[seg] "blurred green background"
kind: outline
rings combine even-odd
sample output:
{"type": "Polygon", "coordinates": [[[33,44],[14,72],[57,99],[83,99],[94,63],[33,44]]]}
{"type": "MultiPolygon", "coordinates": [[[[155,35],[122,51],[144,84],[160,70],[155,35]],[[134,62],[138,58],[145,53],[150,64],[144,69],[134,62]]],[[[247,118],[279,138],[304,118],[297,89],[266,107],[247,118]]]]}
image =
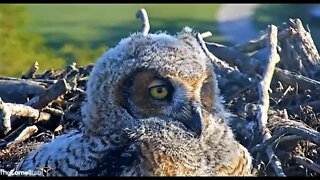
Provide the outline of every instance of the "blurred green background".
{"type": "MultiPolygon", "coordinates": [[[[136,19],[135,14],[138,9],[143,8],[147,9],[151,27],[150,32],[165,31],[174,34],[186,26],[190,26],[200,32],[211,31],[213,35],[208,41],[212,41],[220,43],[227,43],[223,37],[219,34],[216,21],[217,13],[222,4],[11,4],[0,4],[0,76],[13,76],[18,77],[28,70],[33,62],[38,61],[40,68],[40,72],[49,68],[61,68],[75,61],[80,66],[95,62],[98,57],[107,49],[114,46],[123,38],[141,29],[141,23],[136,19]]],[[[312,21],[307,12],[309,7],[308,5],[302,6],[295,4],[290,5],[274,4],[273,5],[263,4],[254,12],[254,22],[258,30],[264,30],[268,24],[272,23],[276,25],[290,18],[301,17],[305,25],[312,21]]],[[[313,31],[319,32],[319,22],[309,28],[313,31]]],[[[317,39],[319,39],[319,33],[313,33],[317,39]]]]}

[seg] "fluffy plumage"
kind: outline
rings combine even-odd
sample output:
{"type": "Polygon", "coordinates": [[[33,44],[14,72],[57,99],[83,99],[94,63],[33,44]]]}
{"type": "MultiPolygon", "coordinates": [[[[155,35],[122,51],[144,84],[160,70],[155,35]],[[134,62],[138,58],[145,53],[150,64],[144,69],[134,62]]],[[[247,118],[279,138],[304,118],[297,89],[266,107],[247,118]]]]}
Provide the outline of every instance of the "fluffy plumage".
{"type": "Polygon", "coordinates": [[[232,131],[227,125],[229,115],[223,106],[214,72],[210,61],[202,49],[192,32],[185,30],[175,36],[162,33],[144,35],[140,33],[134,34],[120,41],[118,45],[104,53],[94,67],[87,85],[87,101],[82,105],[83,123],[81,130],[71,132],[57,138],[50,143],[44,145],[29,155],[17,166],[16,170],[34,170],[40,167],[49,167],[48,175],[77,176],[99,175],[104,176],[178,176],[185,175],[189,176],[238,175],[250,175],[251,158],[247,150],[235,140],[232,131]],[[170,95],[164,102],[150,98],[147,91],[150,83],[161,81],[168,88],[170,95]]]}

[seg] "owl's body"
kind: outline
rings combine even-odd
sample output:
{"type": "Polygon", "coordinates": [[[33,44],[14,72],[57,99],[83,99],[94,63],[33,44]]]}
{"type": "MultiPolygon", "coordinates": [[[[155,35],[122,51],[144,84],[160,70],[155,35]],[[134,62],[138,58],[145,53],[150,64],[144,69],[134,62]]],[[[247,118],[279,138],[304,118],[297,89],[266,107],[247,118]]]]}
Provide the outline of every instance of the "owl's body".
{"type": "Polygon", "coordinates": [[[192,32],[186,30],[175,36],[162,33],[145,35],[138,33],[122,40],[116,47],[109,50],[99,59],[94,67],[87,85],[87,99],[82,108],[83,124],[81,131],[74,131],[59,137],[52,142],[42,146],[27,157],[17,166],[16,170],[35,170],[42,167],[49,169],[48,175],[79,176],[97,175],[106,176],[211,176],[221,176],[226,175],[237,176],[250,175],[251,157],[247,150],[235,140],[232,132],[227,123],[229,115],[224,109],[220,96],[214,72],[210,60],[199,44],[192,32]]]}

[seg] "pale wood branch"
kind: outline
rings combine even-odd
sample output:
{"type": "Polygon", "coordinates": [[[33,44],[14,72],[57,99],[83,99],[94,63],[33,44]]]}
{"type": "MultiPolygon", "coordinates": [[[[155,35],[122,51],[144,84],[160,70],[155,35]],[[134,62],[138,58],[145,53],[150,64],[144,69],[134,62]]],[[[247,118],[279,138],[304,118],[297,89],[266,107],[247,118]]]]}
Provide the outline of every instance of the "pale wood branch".
{"type": "Polygon", "coordinates": [[[1,127],[0,125],[0,130],[2,130],[4,134],[6,134],[12,129],[11,126],[11,118],[10,120],[11,114],[8,107],[6,105],[2,100],[0,97],[0,123],[1,127]]]}
{"type": "Polygon", "coordinates": [[[0,108],[2,116],[0,124],[4,134],[8,133],[11,129],[11,123],[15,121],[15,117],[16,118],[20,116],[26,117],[30,117],[37,120],[35,122],[46,120],[50,119],[50,114],[44,112],[40,112],[36,109],[41,109],[45,107],[51,102],[71,89],[69,85],[66,81],[65,79],[60,79],[58,82],[52,85],[43,92],[37,96],[34,97],[29,101],[24,104],[19,104],[3,103],[1,99],[0,104],[0,108]]]}
{"type": "MultiPolygon", "coordinates": [[[[259,101],[257,117],[258,124],[259,130],[263,137],[263,142],[271,138],[272,137],[269,129],[267,128],[268,112],[270,102],[269,101],[269,95],[268,91],[269,91],[272,78],[274,70],[276,65],[280,60],[280,58],[277,52],[277,37],[278,31],[276,26],[272,25],[270,26],[269,27],[269,42],[268,46],[270,53],[267,66],[264,72],[263,77],[261,81],[258,85],[259,97],[259,101]]],[[[277,176],[285,176],[282,169],[280,160],[277,157],[274,153],[272,148],[273,147],[269,146],[266,148],[266,152],[270,161],[272,167],[273,167],[274,171],[277,176]]]]}
{"type": "Polygon", "coordinates": [[[38,83],[40,85],[52,84],[57,82],[59,80],[47,79],[37,79],[39,78],[33,79],[26,79],[18,78],[10,77],[6,77],[0,76],[0,80],[5,80],[20,81],[25,82],[38,83]]]}
{"type": "Polygon", "coordinates": [[[50,119],[51,115],[45,112],[42,112],[29,106],[21,104],[7,103],[3,102],[0,97],[0,119],[1,129],[3,130],[4,134],[8,133],[11,129],[11,118],[12,116],[19,117],[28,117],[34,119],[34,123],[35,122],[45,121],[50,119]]]}
{"type": "Polygon", "coordinates": [[[263,78],[258,85],[259,95],[259,101],[260,101],[257,119],[258,119],[258,121],[259,129],[263,136],[263,142],[271,137],[271,135],[267,127],[266,127],[268,116],[268,111],[270,102],[269,101],[269,95],[268,91],[269,91],[272,78],[275,67],[275,66],[280,60],[276,47],[277,47],[277,27],[271,24],[270,29],[270,46],[269,44],[270,55],[269,57],[267,66],[264,73],[263,78]]]}
{"type": "Polygon", "coordinates": [[[320,56],[311,36],[310,32],[306,31],[304,28],[300,19],[289,19],[289,24],[297,33],[292,39],[292,44],[294,47],[294,51],[296,51],[301,59],[303,66],[303,70],[304,68],[307,74],[305,75],[311,78],[314,78],[314,74],[318,72],[320,69],[320,56]]]}
{"type": "Polygon", "coordinates": [[[30,69],[21,77],[24,79],[34,78],[35,76],[36,71],[39,69],[39,65],[37,61],[30,67],[30,69]]]}
{"type": "Polygon", "coordinates": [[[207,32],[201,33],[201,37],[204,39],[212,36],[212,33],[208,31],[207,32]]]}
{"type": "Polygon", "coordinates": [[[70,85],[67,83],[65,79],[60,79],[58,82],[52,85],[42,93],[39,95],[33,98],[25,104],[34,108],[39,109],[46,107],[48,104],[60,96],[64,94],[71,89],[70,85]]]}
{"type": "MultiPolygon", "coordinates": [[[[240,71],[244,73],[249,75],[254,80],[256,74],[262,74],[264,69],[264,61],[250,57],[234,49],[215,43],[205,43],[209,51],[220,59],[226,62],[231,65],[238,67],[240,71]]],[[[292,86],[296,87],[296,83],[300,85],[298,87],[300,91],[311,90],[313,94],[320,94],[320,82],[316,80],[307,77],[288,70],[280,69],[282,68],[275,67],[274,75],[273,79],[276,81],[281,81],[281,83],[292,86]]]]}
{"type": "Polygon", "coordinates": [[[145,37],[148,33],[150,29],[150,27],[148,15],[145,9],[139,9],[136,14],[136,18],[140,20],[142,24],[142,32],[144,36],[145,34],[145,37]]]}
{"type": "MultiPolygon", "coordinates": [[[[254,40],[252,40],[247,43],[238,45],[234,47],[235,49],[239,50],[239,51],[244,53],[253,52],[267,47],[268,39],[268,38],[267,34],[265,34],[254,40]]],[[[285,39],[296,33],[292,28],[287,28],[289,29],[282,30],[282,31],[278,33],[277,37],[278,41],[285,39]]]]}
{"type": "Polygon", "coordinates": [[[31,125],[33,126],[29,126],[24,129],[19,135],[20,136],[16,137],[14,141],[10,142],[6,145],[7,147],[11,145],[19,143],[23,141],[24,141],[30,137],[38,131],[38,129],[36,125],[31,125]]]}

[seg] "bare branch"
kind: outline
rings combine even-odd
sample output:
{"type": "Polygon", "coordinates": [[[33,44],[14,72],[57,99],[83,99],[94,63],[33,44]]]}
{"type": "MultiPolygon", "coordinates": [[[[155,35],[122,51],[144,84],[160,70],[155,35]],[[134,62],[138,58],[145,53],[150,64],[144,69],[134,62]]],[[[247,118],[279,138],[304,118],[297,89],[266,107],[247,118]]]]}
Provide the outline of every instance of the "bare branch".
{"type": "Polygon", "coordinates": [[[305,139],[317,144],[320,145],[320,133],[312,129],[307,127],[297,126],[285,126],[281,127],[274,132],[272,138],[269,139],[264,142],[267,144],[269,144],[273,142],[279,138],[287,134],[291,134],[302,137],[305,139]]]}
{"type": "Polygon", "coordinates": [[[40,112],[35,109],[41,109],[47,106],[47,105],[58,97],[64,94],[71,89],[69,85],[66,81],[65,79],[60,79],[58,82],[52,85],[42,93],[39,95],[34,97],[23,105],[21,104],[1,103],[0,107],[1,112],[3,112],[1,117],[2,121],[0,122],[4,132],[5,134],[9,132],[11,129],[11,123],[15,121],[16,117],[12,118],[12,122],[10,117],[14,115],[17,116],[30,117],[37,120],[35,121],[37,122],[43,120],[47,120],[50,118],[50,114],[42,112],[40,112]]]}
{"type": "Polygon", "coordinates": [[[238,50],[233,48],[227,47],[223,45],[216,43],[212,43],[206,42],[206,46],[210,52],[216,56],[217,58],[221,59],[226,62],[233,66],[237,66],[241,72],[245,73],[251,76],[258,74],[262,74],[262,73],[264,69],[264,61],[250,57],[244,54],[238,50]]]}
{"type": "Polygon", "coordinates": [[[296,137],[301,137],[302,139],[307,140],[313,143],[320,145],[320,133],[310,128],[299,125],[298,122],[293,121],[291,122],[296,122],[292,124],[294,125],[285,125],[278,128],[276,130],[273,134],[271,138],[264,141],[263,143],[256,146],[249,151],[252,152],[257,152],[262,151],[273,144],[280,140],[286,135],[295,135],[294,138],[294,139],[298,140],[301,139],[296,137]]]}
{"type": "Polygon", "coordinates": [[[9,110],[8,109],[8,108],[2,100],[0,97],[0,125],[1,123],[0,130],[2,130],[6,135],[11,129],[11,119],[10,121],[11,114],[9,110]]]}
{"type": "Polygon", "coordinates": [[[4,134],[8,133],[11,129],[11,118],[12,116],[21,117],[28,117],[34,119],[36,123],[37,122],[47,120],[49,120],[51,116],[50,114],[44,112],[40,112],[40,111],[29,106],[21,104],[8,103],[4,103],[0,97],[0,119],[1,129],[3,130],[4,134]]]}
{"type": "Polygon", "coordinates": [[[58,97],[64,94],[71,89],[69,85],[66,81],[65,79],[60,79],[58,82],[52,85],[42,93],[40,95],[33,98],[25,104],[34,108],[39,109],[46,107],[47,105],[58,97]]]}
{"type": "Polygon", "coordinates": [[[45,87],[44,87],[43,83],[36,82],[29,80],[19,79],[15,80],[11,79],[5,80],[0,79],[0,96],[5,102],[24,103],[28,100],[28,98],[39,94],[45,91],[45,87]]]}
{"type": "MultiPolygon", "coordinates": [[[[263,136],[263,142],[271,138],[270,130],[267,127],[268,111],[270,102],[269,101],[269,95],[268,91],[270,88],[270,86],[274,70],[276,65],[280,60],[280,58],[277,52],[277,27],[273,25],[272,24],[269,28],[270,32],[269,33],[269,43],[268,45],[270,53],[268,60],[268,63],[261,81],[258,85],[259,95],[259,103],[257,117],[259,130],[263,136]]],[[[280,161],[274,153],[272,148],[273,147],[269,146],[265,149],[271,164],[277,176],[285,176],[282,169],[280,161]]]]}
{"type": "MultiPolygon", "coordinates": [[[[235,49],[230,48],[216,43],[206,43],[208,50],[216,56],[229,64],[238,67],[240,71],[249,75],[250,76],[254,76],[257,74],[263,73],[264,67],[263,61],[247,56],[235,49]]],[[[300,84],[299,85],[298,89],[302,91],[310,89],[314,94],[319,94],[320,90],[320,82],[316,80],[307,77],[293,72],[275,67],[274,75],[273,79],[276,81],[280,81],[285,84],[293,86],[296,86],[296,84],[300,84]]]]}
{"type": "Polygon", "coordinates": [[[295,52],[296,50],[301,57],[302,55],[303,63],[307,71],[317,71],[313,73],[315,73],[319,70],[320,66],[320,56],[311,36],[309,32],[305,30],[300,19],[290,19],[289,22],[290,26],[298,32],[296,36],[294,36],[295,41],[296,39],[296,44],[293,45],[297,48],[295,48],[295,52]]]}
{"type": "Polygon", "coordinates": [[[23,79],[34,78],[36,72],[39,68],[39,65],[37,61],[33,64],[32,65],[28,71],[22,76],[23,79]]]}
{"type": "MultiPolygon", "coordinates": [[[[247,43],[235,46],[235,48],[244,53],[253,52],[257,50],[262,49],[267,47],[268,38],[266,34],[265,34],[258,38],[259,39],[252,40],[247,43]]],[[[292,28],[287,28],[289,29],[282,30],[277,36],[277,38],[279,41],[287,38],[296,33],[292,28]]]]}
{"type": "Polygon", "coordinates": [[[272,148],[272,146],[268,146],[265,150],[269,160],[270,160],[270,163],[276,175],[281,177],[285,177],[285,175],[281,166],[281,163],[279,159],[275,154],[272,148]]]}
{"type": "Polygon", "coordinates": [[[270,86],[272,78],[276,63],[280,62],[280,58],[277,52],[277,27],[273,25],[271,25],[270,30],[270,55],[268,61],[269,61],[265,71],[264,74],[262,81],[258,84],[259,94],[259,98],[260,102],[259,109],[257,117],[258,121],[259,129],[263,136],[263,142],[271,137],[271,135],[267,127],[266,127],[268,116],[268,111],[270,102],[269,101],[269,95],[268,91],[270,88],[270,86]]]}
{"type": "Polygon", "coordinates": [[[28,117],[34,119],[36,123],[37,122],[42,121],[50,119],[51,115],[45,112],[42,112],[29,106],[21,104],[8,103],[4,103],[7,108],[8,113],[9,111],[12,116],[21,117],[28,117]]]}
{"type": "Polygon", "coordinates": [[[204,39],[212,36],[212,33],[208,31],[207,32],[201,33],[201,37],[204,39]]]}
{"type": "Polygon", "coordinates": [[[296,160],[296,162],[316,172],[320,174],[320,165],[315,163],[310,159],[305,157],[297,156],[292,157],[296,160]]]}
{"type": "MultiPolygon", "coordinates": [[[[240,78],[247,79],[251,79],[245,74],[244,74],[232,67],[227,63],[218,58],[213,54],[209,51],[200,33],[197,34],[197,39],[199,42],[201,46],[201,47],[206,54],[210,59],[212,63],[215,67],[216,71],[218,71],[217,73],[219,74],[219,71],[221,71],[235,72],[237,77],[240,78]]],[[[224,73],[227,74],[229,73],[224,73]]]]}
{"type": "Polygon", "coordinates": [[[14,141],[8,143],[7,146],[7,147],[11,145],[19,143],[26,140],[27,139],[38,131],[38,129],[36,125],[32,125],[34,126],[29,126],[24,129],[14,141]]]}
{"type": "Polygon", "coordinates": [[[52,84],[57,82],[59,80],[43,79],[31,79],[33,80],[29,79],[16,78],[12,77],[6,77],[0,76],[0,80],[4,80],[19,81],[25,82],[38,83],[39,85],[48,84],[52,84]]]}
{"type": "Polygon", "coordinates": [[[299,89],[302,90],[307,90],[309,89],[314,91],[314,93],[320,92],[320,82],[318,81],[296,73],[286,70],[278,68],[275,68],[275,76],[274,78],[281,81],[283,83],[294,86],[295,86],[297,82],[299,85],[299,89]]]}
{"type": "Polygon", "coordinates": [[[150,27],[148,15],[145,9],[139,9],[136,14],[136,18],[140,20],[142,24],[142,32],[144,36],[145,34],[145,37],[148,33],[150,29],[150,27]]]}
{"type": "Polygon", "coordinates": [[[53,108],[47,107],[46,107],[41,110],[47,113],[51,114],[55,116],[63,116],[64,114],[65,113],[61,110],[53,108]]]}

